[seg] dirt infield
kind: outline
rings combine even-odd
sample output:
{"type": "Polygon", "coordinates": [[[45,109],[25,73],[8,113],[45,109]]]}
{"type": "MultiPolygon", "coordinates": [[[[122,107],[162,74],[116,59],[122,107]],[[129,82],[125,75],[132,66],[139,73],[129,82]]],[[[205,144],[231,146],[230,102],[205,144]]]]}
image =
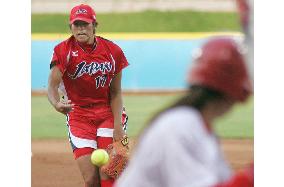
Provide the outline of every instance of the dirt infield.
{"type": "MultiPolygon", "coordinates": [[[[71,148],[67,140],[32,140],[32,153],[33,155],[31,160],[32,166],[32,174],[31,172],[32,180],[32,187],[83,187],[84,185],[83,181],[80,175],[80,172],[74,160],[71,152],[71,148]]],[[[232,139],[221,140],[222,147],[224,150],[227,158],[231,165],[234,170],[238,170],[243,167],[247,165],[253,161],[253,140],[249,139],[240,140],[232,139]]]]}

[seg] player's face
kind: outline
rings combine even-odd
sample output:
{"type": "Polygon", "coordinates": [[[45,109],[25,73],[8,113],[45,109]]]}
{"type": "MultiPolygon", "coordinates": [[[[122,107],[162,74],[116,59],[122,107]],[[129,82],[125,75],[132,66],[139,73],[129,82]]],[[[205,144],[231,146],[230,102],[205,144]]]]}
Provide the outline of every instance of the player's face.
{"type": "Polygon", "coordinates": [[[218,116],[222,116],[223,115],[229,111],[230,111],[230,110],[235,103],[235,101],[231,99],[227,98],[225,98],[216,102],[219,102],[217,103],[218,109],[216,110],[218,114],[218,116]]]}
{"type": "Polygon", "coordinates": [[[83,21],[77,20],[79,21],[75,21],[71,26],[71,31],[75,38],[78,42],[83,43],[92,44],[94,41],[94,36],[93,27],[94,27],[92,23],[88,23],[83,21]]]}

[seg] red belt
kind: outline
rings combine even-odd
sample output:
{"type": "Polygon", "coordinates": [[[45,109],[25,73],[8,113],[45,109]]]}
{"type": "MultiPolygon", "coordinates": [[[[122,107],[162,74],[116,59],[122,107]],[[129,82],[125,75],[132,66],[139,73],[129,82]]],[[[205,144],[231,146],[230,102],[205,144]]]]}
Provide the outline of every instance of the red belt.
{"type": "Polygon", "coordinates": [[[105,104],[92,103],[91,104],[83,105],[79,105],[80,108],[88,108],[97,107],[110,106],[105,104]]]}

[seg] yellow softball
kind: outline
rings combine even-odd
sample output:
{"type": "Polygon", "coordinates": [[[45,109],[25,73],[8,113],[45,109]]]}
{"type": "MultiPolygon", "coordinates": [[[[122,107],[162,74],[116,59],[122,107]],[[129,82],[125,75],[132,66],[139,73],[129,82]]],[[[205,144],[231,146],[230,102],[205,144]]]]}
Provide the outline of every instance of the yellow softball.
{"type": "Polygon", "coordinates": [[[103,149],[96,149],[98,150],[94,150],[92,153],[91,158],[91,162],[95,165],[99,167],[107,163],[109,159],[109,156],[107,152],[103,149]]]}

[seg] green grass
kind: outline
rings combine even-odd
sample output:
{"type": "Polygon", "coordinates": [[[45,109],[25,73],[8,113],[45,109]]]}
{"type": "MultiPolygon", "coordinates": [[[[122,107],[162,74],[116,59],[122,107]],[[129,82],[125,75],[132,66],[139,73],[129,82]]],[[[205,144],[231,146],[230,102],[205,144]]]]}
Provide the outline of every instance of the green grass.
{"type": "Polygon", "coordinates": [[[67,136],[67,132],[65,120],[65,116],[55,111],[55,110],[49,103],[46,97],[40,96],[42,97],[32,97],[31,102],[31,116],[32,138],[62,138],[67,136]]]}
{"type": "MultiPolygon", "coordinates": [[[[102,13],[97,15],[97,19],[99,23],[98,32],[198,32],[231,31],[240,31],[239,19],[237,13],[219,12],[201,12],[191,11],[186,11],[165,12],[155,11],[147,11],[135,13],[102,13]]],[[[31,29],[32,33],[70,33],[68,23],[69,19],[68,15],[62,14],[32,14],[31,21],[32,25],[31,29]]]]}
{"type": "Polygon", "coordinates": [[[223,117],[217,120],[216,122],[215,129],[218,135],[219,135],[226,138],[253,138],[254,134],[254,126],[253,128],[254,120],[254,109],[253,98],[252,98],[245,104],[239,104],[235,106],[234,107],[230,112],[223,117]]]}
{"type": "MultiPolygon", "coordinates": [[[[32,97],[32,114],[31,118],[32,124],[32,138],[67,138],[67,130],[65,122],[65,116],[55,111],[48,102],[47,98],[42,96],[38,96],[36,97],[32,97]]],[[[141,130],[149,119],[152,116],[159,110],[167,106],[179,97],[179,95],[162,95],[142,96],[133,96],[124,96],[124,103],[127,109],[127,112],[129,116],[129,127],[128,132],[130,136],[134,136],[138,135],[141,130]]],[[[232,109],[230,113],[221,119],[216,122],[216,128],[217,134],[222,137],[229,138],[253,138],[253,99],[250,99],[250,101],[243,105],[238,105],[232,109]]]]}

